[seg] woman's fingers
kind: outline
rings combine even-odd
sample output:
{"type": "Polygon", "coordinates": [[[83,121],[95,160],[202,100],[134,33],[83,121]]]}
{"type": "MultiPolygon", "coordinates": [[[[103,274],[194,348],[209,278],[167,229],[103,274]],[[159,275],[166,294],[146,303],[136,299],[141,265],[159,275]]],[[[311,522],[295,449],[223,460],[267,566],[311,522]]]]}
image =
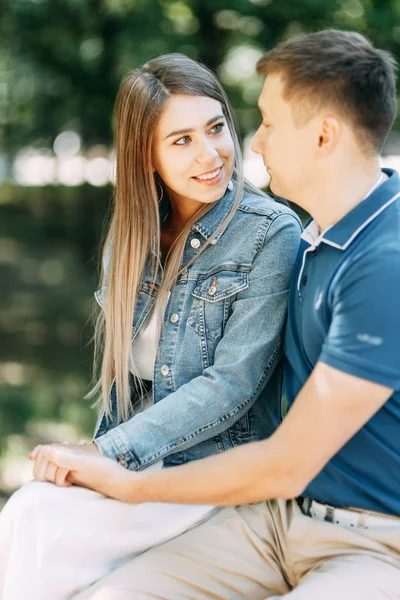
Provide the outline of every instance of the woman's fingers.
{"type": "Polygon", "coordinates": [[[55,483],[57,486],[64,487],[70,487],[72,484],[67,478],[69,474],[69,470],[58,467],[56,472],[55,483]]]}
{"type": "Polygon", "coordinates": [[[38,452],[33,471],[34,478],[40,481],[44,481],[56,484],[57,485],[65,485],[69,470],[64,468],[59,468],[59,465],[51,460],[49,454],[49,449],[52,447],[46,446],[42,446],[38,452]]]}
{"type": "Polygon", "coordinates": [[[46,473],[48,465],[48,461],[45,455],[45,447],[41,447],[36,457],[33,472],[35,479],[42,481],[46,481],[46,473]]]}
{"type": "Polygon", "coordinates": [[[31,460],[36,460],[39,453],[42,447],[42,445],[38,445],[29,453],[28,458],[31,460]]]}
{"type": "Polygon", "coordinates": [[[51,483],[55,483],[56,479],[58,468],[55,464],[49,462],[48,461],[47,466],[45,473],[45,480],[51,483]]]}

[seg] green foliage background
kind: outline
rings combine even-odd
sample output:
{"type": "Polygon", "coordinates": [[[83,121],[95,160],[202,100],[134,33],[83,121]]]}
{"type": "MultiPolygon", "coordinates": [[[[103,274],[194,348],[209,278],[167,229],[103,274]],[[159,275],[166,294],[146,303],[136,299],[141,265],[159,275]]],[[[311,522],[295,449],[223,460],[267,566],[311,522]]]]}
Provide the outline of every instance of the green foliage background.
{"type": "Polygon", "coordinates": [[[26,461],[20,461],[36,442],[90,436],[96,414],[83,399],[91,379],[91,327],[87,324],[92,308],[92,295],[97,283],[97,256],[102,227],[109,207],[111,188],[49,186],[39,187],[19,187],[10,179],[12,159],[22,147],[51,148],[55,138],[62,130],[73,129],[79,133],[85,149],[97,144],[112,145],[112,108],[119,82],[126,71],[161,53],[181,52],[204,62],[219,74],[234,106],[242,136],[258,126],[259,116],[255,106],[260,83],[255,76],[242,81],[229,78],[224,67],[234,49],[243,46],[266,51],[283,38],[328,27],[354,29],[366,34],[373,42],[399,56],[400,52],[400,0],[2,0],[0,11],[0,167],[8,176],[0,187],[0,332],[0,491],[5,498],[26,476],[26,461]]]}

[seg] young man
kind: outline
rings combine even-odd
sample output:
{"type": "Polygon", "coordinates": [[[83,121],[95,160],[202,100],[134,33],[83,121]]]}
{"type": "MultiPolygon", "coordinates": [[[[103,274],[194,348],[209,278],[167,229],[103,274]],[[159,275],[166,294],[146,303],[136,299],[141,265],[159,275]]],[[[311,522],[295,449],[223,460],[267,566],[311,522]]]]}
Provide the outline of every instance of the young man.
{"type": "Polygon", "coordinates": [[[253,149],[263,155],[273,192],[291,200],[309,212],[313,218],[305,230],[292,285],[285,342],[288,413],[278,430],[268,439],[195,463],[150,474],[128,473],[110,461],[64,448],[48,448],[46,457],[72,472],[73,481],[129,502],[154,501],[229,505],[206,523],[132,561],[78,598],[151,599],[263,599],[288,595],[295,600],[400,599],[400,182],[397,172],[379,170],[379,154],[396,114],[395,63],[389,54],[376,49],[358,33],[329,30],[287,41],[265,55],[258,64],[258,71],[267,75],[259,103],[263,121],[253,140],[253,149]]]}

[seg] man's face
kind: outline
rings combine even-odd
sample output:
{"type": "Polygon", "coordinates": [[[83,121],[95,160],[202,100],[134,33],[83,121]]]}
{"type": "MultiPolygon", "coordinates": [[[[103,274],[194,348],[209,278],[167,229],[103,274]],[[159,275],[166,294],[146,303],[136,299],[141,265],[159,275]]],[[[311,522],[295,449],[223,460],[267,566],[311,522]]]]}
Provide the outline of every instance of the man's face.
{"type": "Polygon", "coordinates": [[[251,146],[254,151],[262,155],[267,170],[271,177],[270,185],[272,192],[296,203],[296,198],[303,198],[302,192],[312,184],[313,172],[315,165],[319,131],[319,123],[314,119],[310,119],[304,124],[300,124],[296,121],[293,109],[293,104],[296,100],[289,102],[284,99],[283,94],[284,87],[280,74],[271,73],[267,76],[259,100],[259,108],[262,115],[262,122],[253,139],[251,146]]]}

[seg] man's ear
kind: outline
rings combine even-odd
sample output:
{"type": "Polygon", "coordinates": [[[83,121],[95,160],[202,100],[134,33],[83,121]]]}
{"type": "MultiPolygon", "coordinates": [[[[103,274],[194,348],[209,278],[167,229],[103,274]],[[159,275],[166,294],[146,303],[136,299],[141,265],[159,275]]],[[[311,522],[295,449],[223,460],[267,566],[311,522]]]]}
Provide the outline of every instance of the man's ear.
{"type": "Polygon", "coordinates": [[[341,127],[340,123],[336,117],[332,116],[327,116],[322,119],[319,133],[318,142],[318,150],[326,155],[331,153],[336,146],[339,140],[341,132],[341,127]]]}

